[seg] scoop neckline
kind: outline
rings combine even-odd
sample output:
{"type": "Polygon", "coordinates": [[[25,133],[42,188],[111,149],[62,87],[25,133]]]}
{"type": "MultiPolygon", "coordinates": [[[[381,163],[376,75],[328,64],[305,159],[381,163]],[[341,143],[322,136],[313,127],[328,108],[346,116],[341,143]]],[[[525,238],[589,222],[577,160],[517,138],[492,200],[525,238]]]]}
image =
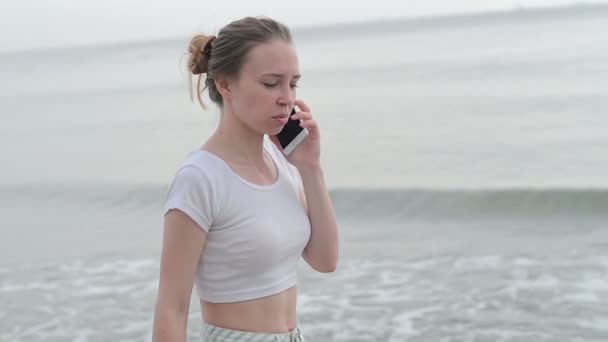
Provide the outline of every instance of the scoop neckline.
{"type": "Polygon", "coordinates": [[[278,186],[282,177],[282,173],[279,167],[278,163],[275,159],[271,151],[270,152],[265,144],[263,147],[264,151],[268,154],[274,166],[277,173],[276,179],[273,183],[269,184],[258,184],[250,181],[240,176],[237,172],[232,169],[224,159],[213,153],[207,150],[199,149],[192,152],[194,153],[201,153],[206,154],[219,161],[228,171],[231,174],[240,181],[245,184],[253,188],[260,190],[272,190],[278,186]]]}

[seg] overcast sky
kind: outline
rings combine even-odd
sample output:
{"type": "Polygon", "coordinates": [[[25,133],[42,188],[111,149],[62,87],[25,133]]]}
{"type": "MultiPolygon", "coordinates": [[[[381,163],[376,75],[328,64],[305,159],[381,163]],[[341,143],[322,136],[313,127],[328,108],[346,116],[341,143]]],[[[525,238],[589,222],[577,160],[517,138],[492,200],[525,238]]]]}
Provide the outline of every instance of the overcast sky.
{"type": "MultiPolygon", "coordinates": [[[[339,0],[332,1],[328,0],[244,0],[238,1],[218,0],[214,1],[192,0],[2,0],[0,15],[0,52],[89,44],[186,36],[198,31],[218,28],[230,21],[246,15],[268,15],[280,20],[292,27],[381,18],[408,17],[487,11],[527,7],[556,6],[580,2],[571,0],[417,0],[377,0],[362,2],[339,0]]],[[[608,3],[608,0],[590,0],[585,3],[608,3]]]]}

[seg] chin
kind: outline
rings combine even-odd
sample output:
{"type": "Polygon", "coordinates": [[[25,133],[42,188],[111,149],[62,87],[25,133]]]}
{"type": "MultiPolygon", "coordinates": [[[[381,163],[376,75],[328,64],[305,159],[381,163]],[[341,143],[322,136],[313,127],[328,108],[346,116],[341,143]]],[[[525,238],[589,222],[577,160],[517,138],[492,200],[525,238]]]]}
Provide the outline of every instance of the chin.
{"type": "Polygon", "coordinates": [[[278,126],[280,127],[273,127],[269,129],[266,130],[265,134],[270,135],[268,136],[273,136],[278,134],[279,133],[280,133],[283,128],[283,126],[278,126]]]}

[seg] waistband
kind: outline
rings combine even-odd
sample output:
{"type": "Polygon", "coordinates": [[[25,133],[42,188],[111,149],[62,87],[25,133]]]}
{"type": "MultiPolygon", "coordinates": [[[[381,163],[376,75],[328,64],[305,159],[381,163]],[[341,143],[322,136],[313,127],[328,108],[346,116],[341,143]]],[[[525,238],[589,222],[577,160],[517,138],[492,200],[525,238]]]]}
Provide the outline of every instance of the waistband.
{"type": "Polygon", "coordinates": [[[266,342],[305,342],[300,325],[298,320],[295,329],[288,333],[281,333],[277,334],[269,333],[261,333],[242,331],[219,327],[203,321],[202,326],[201,334],[204,342],[266,342]]]}

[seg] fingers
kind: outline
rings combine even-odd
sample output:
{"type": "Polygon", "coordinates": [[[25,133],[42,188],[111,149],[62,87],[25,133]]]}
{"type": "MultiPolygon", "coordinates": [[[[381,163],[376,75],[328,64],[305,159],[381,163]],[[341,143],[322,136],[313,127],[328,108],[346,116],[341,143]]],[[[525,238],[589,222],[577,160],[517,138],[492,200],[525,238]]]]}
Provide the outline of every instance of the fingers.
{"type": "Polygon", "coordinates": [[[294,120],[308,120],[312,119],[312,115],[309,107],[301,100],[296,100],[295,103],[299,108],[300,110],[290,117],[294,120]]]}
{"type": "Polygon", "coordinates": [[[301,122],[300,125],[302,128],[311,129],[316,128],[317,124],[315,120],[310,119],[301,122]]]}
{"type": "Polygon", "coordinates": [[[312,115],[309,112],[301,111],[291,116],[292,121],[293,120],[310,120],[312,119],[312,115]]]}
{"type": "Polygon", "coordinates": [[[295,104],[299,107],[301,111],[306,112],[311,112],[311,111],[307,104],[302,101],[303,100],[296,99],[295,102],[295,104]]]}
{"type": "Polygon", "coordinates": [[[300,126],[309,130],[315,131],[317,127],[317,123],[313,118],[310,112],[310,108],[301,100],[296,100],[295,103],[300,109],[300,111],[290,117],[293,120],[300,120],[300,126]]]}

